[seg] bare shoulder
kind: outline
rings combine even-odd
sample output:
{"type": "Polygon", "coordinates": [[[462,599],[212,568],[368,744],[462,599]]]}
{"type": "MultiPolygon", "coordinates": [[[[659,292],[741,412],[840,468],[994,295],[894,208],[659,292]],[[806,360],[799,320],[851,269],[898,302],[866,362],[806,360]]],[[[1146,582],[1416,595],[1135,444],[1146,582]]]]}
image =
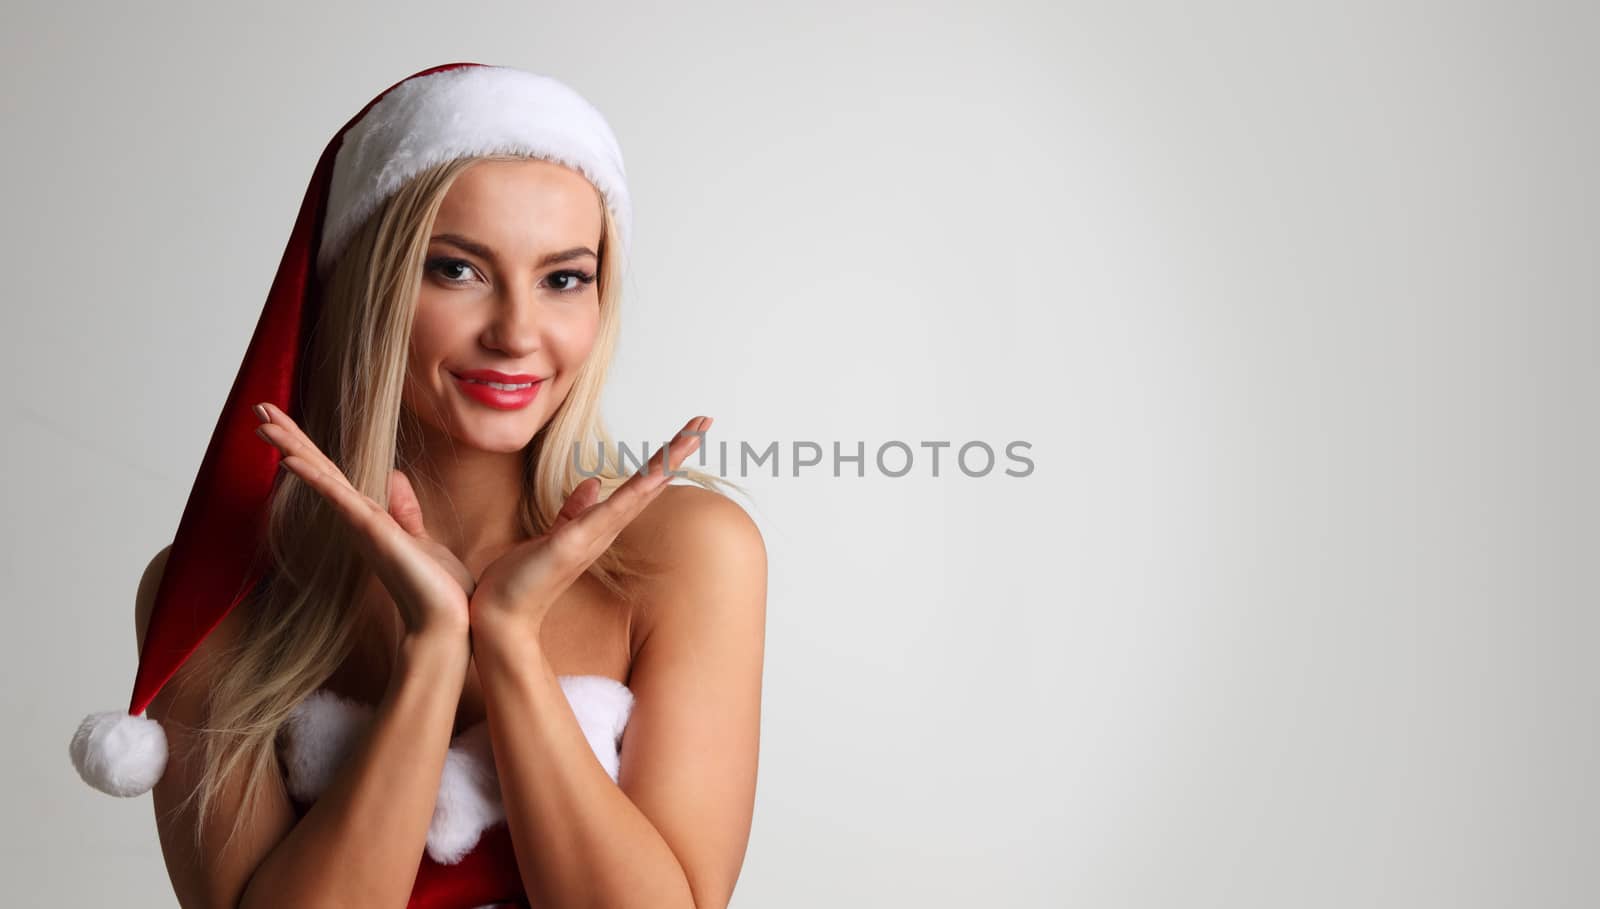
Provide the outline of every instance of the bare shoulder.
{"type": "Polygon", "coordinates": [[[696,485],[678,484],[669,486],[632,521],[620,536],[625,545],[639,554],[654,570],[642,584],[635,616],[640,642],[645,638],[664,609],[678,603],[705,603],[713,590],[734,593],[733,601],[764,600],[767,564],[766,544],[758,525],[740,503],[722,493],[696,485]],[[759,597],[736,594],[759,592],[759,597]]]}
{"type": "MultiPolygon", "coordinates": [[[[141,656],[155,602],[171,553],[170,543],[155,554],[145,568],[138,583],[135,602],[136,645],[141,656]]],[[[242,632],[243,613],[237,608],[230,611],[204,639],[195,653],[180,667],[173,680],[177,682],[194,673],[202,661],[195,657],[229,647],[238,641],[242,632]]]]}
{"type": "Polygon", "coordinates": [[[171,550],[170,544],[157,552],[145,568],[138,584],[135,607],[136,640],[139,651],[142,653],[146,628],[171,550]]]}
{"type": "MultiPolygon", "coordinates": [[[[179,713],[177,693],[182,688],[206,689],[204,664],[219,650],[227,647],[237,641],[240,630],[241,612],[235,608],[202,641],[194,652],[178,669],[149,706],[150,716],[156,717],[160,714],[179,713]]],[[[149,624],[172,549],[169,543],[156,553],[148,563],[140,578],[135,599],[136,644],[142,657],[149,624]]],[[[198,715],[185,718],[197,721],[198,715]]]]}
{"type": "MultiPolygon", "coordinates": [[[[150,702],[146,715],[161,724],[168,746],[168,763],[151,793],[163,855],[175,893],[183,906],[237,906],[251,877],[271,849],[287,835],[297,817],[282,787],[269,785],[248,794],[249,766],[238,766],[214,789],[218,805],[206,820],[198,845],[196,841],[197,809],[190,797],[205,781],[199,734],[209,715],[208,703],[220,654],[240,638],[244,611],[235,607],[204,638],[150,702]],[[240,846],[222,850],[213,844],[225,841],[238,814],[247,814],[238,832],[240,846]]],[[[156,553],[141,576],[136,597],[136,634],[142,651],[148,625],[170,554],[170,545],[156,553]]]]}
{"type": "Polygon", "coordinates": [[[621,536],[629,546],[670,571],[693,571],[716,567],[718,563],[755,557],[765,558],[765,543],[757,524],[739,503],[720,492],[695,485],[676,484],[667,487],[630,523],[621,536]]]}
{"type": "Polygon", "coordinates": [[[635,696],[621,748],[619,786],[662,836],[681,865],[697,905],[726,907],[743,863],[751,829],[759,749],[761,696],[765,636],[767,555],[762,535],[742,505],[716,491],[693,485],[675,485],[661,491],[634,522],[636,535],[655,571],[635,609],[644,625],[626,683],[635,696]]]}

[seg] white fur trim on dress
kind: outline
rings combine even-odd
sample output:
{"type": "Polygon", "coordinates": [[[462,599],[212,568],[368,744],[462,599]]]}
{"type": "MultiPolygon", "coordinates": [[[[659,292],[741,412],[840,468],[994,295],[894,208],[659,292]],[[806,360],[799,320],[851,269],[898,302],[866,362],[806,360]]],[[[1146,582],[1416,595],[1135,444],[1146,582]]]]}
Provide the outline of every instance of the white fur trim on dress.
{"type": "MultiPolygon", "coordinates": [[[[447,752],[438,794],[427,837],[427,854],[440,864],[456,864],[477,845],[484,830],[505,819],[487,720],[482,721],[456,735],[447,752]]],[[[320,689],[296,706],[286,730],[285,766],[290,794],[303,803],[309,803],[326,789],[371,722],[375,709],[320,689]]],[[[635,698],[629,688],[609,677],[590,675],[562,675],[557,678],[592,750],[613,781],[619,780],[620,742],[635,698]]]]}
{"type": "Polygon", "coordinates": [[[69,746],[72,761],[82,780],[105,793],[122,797],[137,796],[149,791],[159,780],[164,772],[168,755],[168,748],[164,731],[156,720],[129,714],[125,709],[92,713],[81,722],[69,746]]]}
{"type": "Polygon", "coordinates": [[[521,154],[553,161],[580,172],[599,190],[616,223],[623,260],[627,255],[632,216],[620,147],[611,128],[599,111],[569,86],[551,77],[501,66],[475,66],[442,71],[402,82],[377,102],[345,134],[334,165],[317,264],[318,274],[325,273],[357,228],[406,181],[433,165],[464,156],[495,153],[521,154]]]}
{"type": "Polygon", "coordinates": [[[290,794],[303,802],[309,802],[330,785],[339,768],[355,750],[371,721],[373,714],[372,708],[341,697],[330,691],[319,689],[308,696],[293,710],[284,732],[296,746],[283,751],[284,769],[290,794]]]}
{"type": "Polygon", "coordinates": [[[608,774],[615,781],[619,778],[620,752],[619,743],[631,713],[634,697],[630,689],[610,677],[594,675],[559,676],[560,682],[588,742],[608,774]]]}

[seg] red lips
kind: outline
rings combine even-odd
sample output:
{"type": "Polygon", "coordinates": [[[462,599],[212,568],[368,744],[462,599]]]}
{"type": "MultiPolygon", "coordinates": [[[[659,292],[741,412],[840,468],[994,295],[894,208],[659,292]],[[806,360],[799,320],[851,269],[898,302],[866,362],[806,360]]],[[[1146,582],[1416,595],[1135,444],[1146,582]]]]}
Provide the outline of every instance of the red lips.
{"type": "Polygon", "coordinates": [[[538,381],[541,377],[524,374],[509,374],[487,369],[476,369],[452,373],[458,377],[486,381],[492,381],[507,384],[519,384],[538,381]]]}
{"type": "Polygon", "coordinates": [[[468,397],[493,408],[503,410],[515,410],[525,407],[533,401],[542,387],[543,380],[535,376],[507,374],[492,370],[472,370],[454,374],[458,388],[468,397]],[[533,383],[524,388],[512,389],[495,388],[483,382],[493,382],[509,384],[533,383]]]}

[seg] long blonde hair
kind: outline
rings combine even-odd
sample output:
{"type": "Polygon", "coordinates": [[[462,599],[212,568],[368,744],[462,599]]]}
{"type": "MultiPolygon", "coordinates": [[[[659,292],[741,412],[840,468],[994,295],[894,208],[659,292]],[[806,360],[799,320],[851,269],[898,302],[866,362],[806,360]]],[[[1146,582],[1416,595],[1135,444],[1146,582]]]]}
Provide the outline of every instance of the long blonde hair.
{"type": "MultiPolygon", "coordinates": [[[[242,764],[246,769],[244,798],[229,835],[230,843],[265,785],[282,786],[275,752],[277,735],[299,701],[322,685],[352,652],[364,623],[358,604],[374,578],[342,520],[319,493],[288,471],[281,471],[270,502],[266,538],[271,570],[237,609],[247,610],[239,640],[214,661],[204,723],[195,739],[203,751],[201,780],[178,810],[197,798],[196,845],[226,781],[242,764]]],[[[402,407],[411,325],[416,309],[421,273],[435,217],[454,179],[478,160],[521,160],[512,154],[459,158],[427,169],[399,190],[354,235],[323,284],[321,310],[297,379],[301,429],[343,470],[354,487],[386,506],[389,474],[396,466],[409,473],[424,466],[399,462],[408,434],[419,431],[415,416],[402,407]]],[[[566,498],[588,474],[598,475],[605,497],[631,474],[600,418],[600,396],[618,337],[622,268],[610,211],[602,204],[603,227],[598,278],[599,334],[566,399],[525,449],[521,521],[530,537],[547,530],[566,498]],[[596,463],[579,470],[567,452],[596,450],[596,463]]],[[[642,556],[617,543],[588,572],[620,599],[631,598],[630,579],[652,570],[642,556]]],[[[688,480],[709,489],[739,484],[685,467],[688,480]]]]}

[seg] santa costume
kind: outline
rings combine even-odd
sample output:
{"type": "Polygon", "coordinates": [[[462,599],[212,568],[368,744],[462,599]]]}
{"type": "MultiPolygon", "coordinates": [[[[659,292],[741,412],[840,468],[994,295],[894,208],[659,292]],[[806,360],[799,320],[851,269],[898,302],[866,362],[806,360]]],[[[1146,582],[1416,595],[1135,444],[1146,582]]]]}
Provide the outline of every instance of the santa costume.
{"type": "MultiPolygon", "coordinates": [[[[252,339],[217,422],[176,530],[148,623],[128,709],[95,713],[83,719],[68,749],[83,780],[108,794],[136,797],[156,785],[166,766],[169,745],[159,723],[142,715],[157,694],[225,616],[254,589],[269,567],[262,542],[280,454],[257,437],[252,404],[269,400],[297,421],[301,415],[295,380],[321,302],[318,285],[362,223],[411,178],[433,165],[465,156],[515,154],[557,162],[582,174],[597,188],[615,223],[620,248],[606,253],[627,258],[631,212],[620,148],[603,115],[571,88],[551,77],[507,67],[462,62],[430,67],[395,83],[364,106],[328,143],[315,168],[252,339]]],[[[526,901],[494,777],[485,724],[457,735],[447,758],[434,820],[409,905],[415,909],[460,909],[526,901]]],[[[327,784],[372,712],[319,689],[295,709],[285,773],[299,809],[327,784]]],[[[601,676],[564,676],[559,678],[587,738],[610,775],[616,780],[618,743],[633,701],[627,687],[601,676]]]]}

